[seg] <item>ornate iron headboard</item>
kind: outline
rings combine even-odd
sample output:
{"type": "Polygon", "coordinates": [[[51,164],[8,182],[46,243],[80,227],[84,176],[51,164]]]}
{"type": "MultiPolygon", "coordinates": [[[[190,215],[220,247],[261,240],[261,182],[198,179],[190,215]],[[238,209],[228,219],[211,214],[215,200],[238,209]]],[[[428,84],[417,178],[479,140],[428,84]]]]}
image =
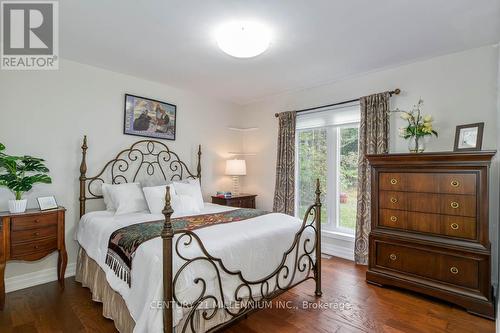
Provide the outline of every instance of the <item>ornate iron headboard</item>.
{"type": "Polygon", "coordinates": [[[192,173],[187,166],[185,162],[181,161],[177,153],[170,150],[164,143],[154,140],[143,140],[135,142],[130,148],[123,150],[116,155],[112,160],[108,161],[97,175],[92,177],[87,177],[86,153],[88,148],[87,143],[87,137],[84,136],[82,147],[82,159],[80,167],[80,194],[79,198],[80,204],[80,217],[85,214],[86,206],[86,200],[99,199],[103,198],[100,186],[107,181],[111,184],[118,184],[122,183],[135,182],[144,176],[147,178],[159,175],[159,180],[166,181],[201,178],[201,145],[198,146],[196,174],[192,173]]]}

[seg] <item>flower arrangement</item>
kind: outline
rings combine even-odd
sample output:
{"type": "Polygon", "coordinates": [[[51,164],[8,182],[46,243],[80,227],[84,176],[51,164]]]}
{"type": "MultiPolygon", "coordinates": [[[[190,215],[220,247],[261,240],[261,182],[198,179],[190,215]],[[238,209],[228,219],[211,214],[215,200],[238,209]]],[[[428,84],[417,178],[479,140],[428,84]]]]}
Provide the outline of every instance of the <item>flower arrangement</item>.
{"type": "Polygon", "coordinates": [[[409,148],[410,152],[423,152],[425,148],[424,142],[419,139],[429,135],[434,135],[438,138],[438,133],[434,130],[432,125],[433,119],[431,115],[422,115],[423,100],[421,98],[416,105],[414,105],[411,111],[406,111],[398,109],[391,112],[401,113],[400,117],[408,122],[408,126],[399,128],[401,138],[409,139],[409,148]]]}

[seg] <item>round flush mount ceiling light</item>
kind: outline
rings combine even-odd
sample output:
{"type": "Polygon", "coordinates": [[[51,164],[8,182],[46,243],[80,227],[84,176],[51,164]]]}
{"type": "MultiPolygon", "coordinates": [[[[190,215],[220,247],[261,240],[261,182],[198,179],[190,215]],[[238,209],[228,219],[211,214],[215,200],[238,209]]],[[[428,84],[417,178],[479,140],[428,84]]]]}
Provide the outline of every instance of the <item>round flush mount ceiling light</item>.
{"type": "Polygon", "coordinates": [[[216,39],[218,47],[227,54],[239,58],[249,58],[257,56],[261,54],[267,50],[269,46],[271,38],[271,34],[268,28],[261,23],[248,21],[233,21],[222,25],[216,32],[216,39]]]}

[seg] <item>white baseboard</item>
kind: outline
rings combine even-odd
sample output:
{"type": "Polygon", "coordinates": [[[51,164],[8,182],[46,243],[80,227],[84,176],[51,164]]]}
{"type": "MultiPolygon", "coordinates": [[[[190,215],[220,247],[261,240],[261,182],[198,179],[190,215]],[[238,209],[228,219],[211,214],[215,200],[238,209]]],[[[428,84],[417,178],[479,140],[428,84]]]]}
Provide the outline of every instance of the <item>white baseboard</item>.
{"type": "MultiPolygon", "coordinates": [[[[52,267],[54,268],[50,268],[34,272],[20,275],[12,277],[5,279],[5,288],[6,292],[10,292],[34,286],[58,280],[57,279],[57,267],[52,267]]],[[[76,269],[76,263],[69,263],[66,268],[65,277],[70,277],[75,275],[76,269]]]]}
{"type": "Polygon", "coordinates": [[[321,246],[322,248],[322,252],[329,255],[349,260],[354,261],[354,248],[348,248],[344,246],[340,246],[335,244],[333,244],[330,242],[325,242],[323,241],[321,246]]]}

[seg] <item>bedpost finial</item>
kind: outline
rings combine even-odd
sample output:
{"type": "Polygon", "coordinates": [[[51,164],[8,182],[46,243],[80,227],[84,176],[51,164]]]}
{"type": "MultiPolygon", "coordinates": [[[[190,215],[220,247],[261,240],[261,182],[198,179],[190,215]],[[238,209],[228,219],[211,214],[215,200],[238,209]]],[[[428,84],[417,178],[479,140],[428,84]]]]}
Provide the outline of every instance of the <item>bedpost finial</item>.
{"type": "Polygon", "coordinates": [[[85,135],[84,134],[83,143],[81,147],[82,151],[82,158],[80,166],[80,174],[81,178],[85,178],[86,170],[87,172],[86,157],[86,153],[88,148],[87,143],[87,136],[85,135]]]}
{"type": "Polygon", "coordinates": [[[86,150],[88,148],[87,145],[87,135],[84,135],[82,147],[81,146],[82,150],[86,150]]]}
{"type": "Polygon", "coordinates": [[[316,198],[316,203],[317,205],[321,205],[321,201],[320,197],[321,193],[320,186],[320,181],[318,177],[316,180],[316,192],[315,190],[316,198]]]}
{"type": "Polygon", "coordinates": [[[165,217],[165,221],[163,229],[161,234],[162,238],[169,238],[173,237],[173,230],[171,220],[171,216],[174,212],[171,206],[170,186],[167,185],[166,188],[165,200],[165,204],[164,208],[162,212],[165,217]]]}
{"type": "Polygon", "coordinates": [[[198,154],[197,169],[197,178],[201,180],[201,157],[202,153],[201,148],[201,144],[199,144],[198,151],[197,156],[198,154]]]}
{"type": "Polygon", "coordinates": [[[168,184],[166,187],[165,201],[165,205],[164,208],[162,212],[164,214],[172,215],[173,214],[173,210],[171,204],[171,200],[170,187],[168,184]]]}

